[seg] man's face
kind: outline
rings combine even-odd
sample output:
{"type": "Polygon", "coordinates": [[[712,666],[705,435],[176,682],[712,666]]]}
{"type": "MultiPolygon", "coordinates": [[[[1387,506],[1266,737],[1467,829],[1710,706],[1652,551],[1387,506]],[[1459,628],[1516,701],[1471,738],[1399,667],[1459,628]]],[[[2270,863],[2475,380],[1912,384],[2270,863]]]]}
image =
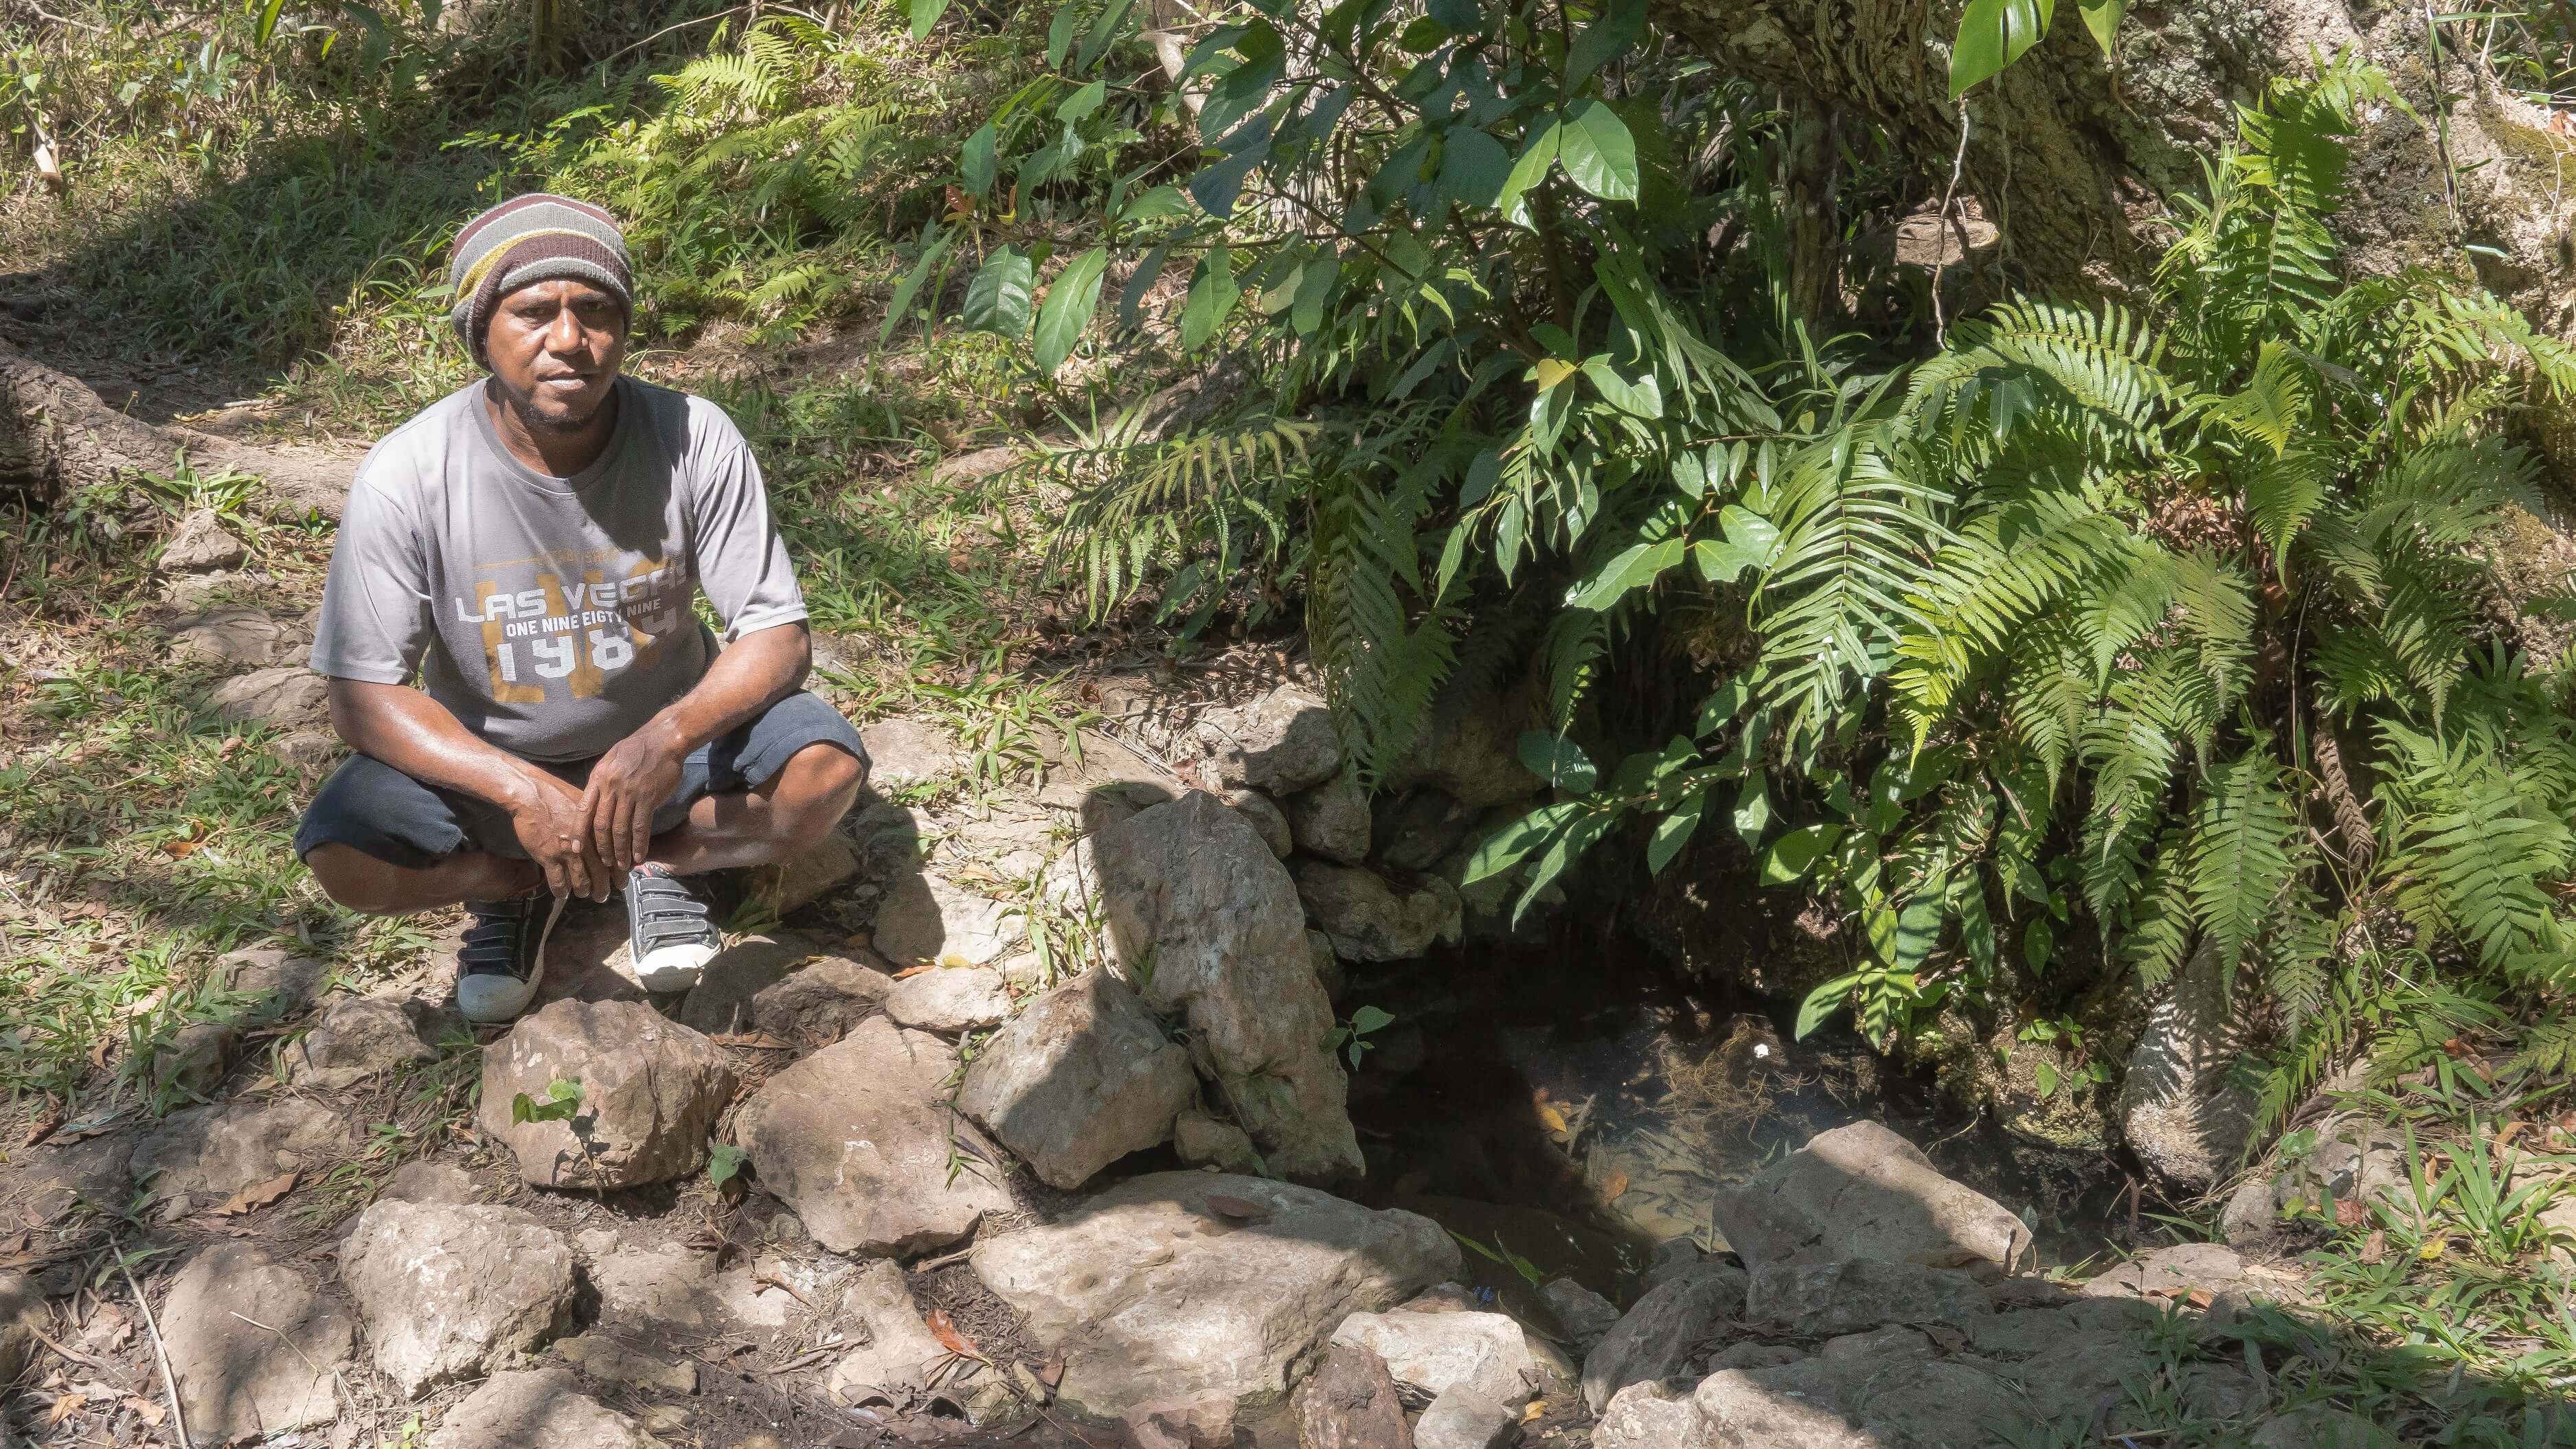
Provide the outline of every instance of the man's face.
{"type": "Polygon", "coordinates": [[[625,348],[626,312],[614,296],[576,278],[544,280],[511,293],[500,301],[486,333],[485,354],[494,377],[531,428],[572,433],[584,427],[610,395],[625,348]]]}

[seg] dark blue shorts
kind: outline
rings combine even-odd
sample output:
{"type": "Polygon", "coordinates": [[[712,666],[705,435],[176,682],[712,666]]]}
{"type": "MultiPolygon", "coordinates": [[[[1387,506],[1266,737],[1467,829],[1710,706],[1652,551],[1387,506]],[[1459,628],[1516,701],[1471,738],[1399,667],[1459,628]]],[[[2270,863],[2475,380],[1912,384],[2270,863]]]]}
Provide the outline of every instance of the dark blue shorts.
{"type": "MultiPolygon", "coordinates": [[[[487,801],[423,783],[372,757],[357,755],[345,762],[325,783],[306,812],[292,845],[299,860],[324,844],[339,844],[399,867],[421,870],[468,848],[517,859],[526,856],[505,811],[487,801]]],[[[799,692],[780,700],[751,722],[693,751],[685,760],[679,784],[652,818],[655,835],[681,825],[693,803],[708,795],[743,793],[766,785],[800,751],[816,743],[837,746],[865,764],[867,757],[856,730],[836,709],[811,693],[799,692]]],[[[557,776],[580,785],[595,760],[533,764],[557,776]]]]}

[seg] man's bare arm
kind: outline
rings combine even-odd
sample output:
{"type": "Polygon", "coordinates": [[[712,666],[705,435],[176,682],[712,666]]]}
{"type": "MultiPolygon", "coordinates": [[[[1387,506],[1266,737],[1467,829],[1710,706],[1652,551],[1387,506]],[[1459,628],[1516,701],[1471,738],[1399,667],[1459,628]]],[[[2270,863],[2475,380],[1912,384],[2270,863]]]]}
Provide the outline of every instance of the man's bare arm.
{"type": "Polygon", "coordinates": [[[723,650],[698,684],[609,751],[593,768],[581,801],[589,850],[613,871],[623,872],[643,863],[650,851],[652,815],[676,786],[687,754],[748,722],[801,686],[812,662],[807,625],[797,622],[751,632],[723,650]]]}
{"type": "Polygon", "coordinates": [[[521,844],[545,872],[549,887],[559,896],[582,895],[604,900],[612,883],[606,867],[590,851],[578,789],[474,736],[443,704],[412,688],[336,678],[329,680],[328,698],[332,728],[350,747],[423,782],[489,802],[507,811],[521,844]]]}

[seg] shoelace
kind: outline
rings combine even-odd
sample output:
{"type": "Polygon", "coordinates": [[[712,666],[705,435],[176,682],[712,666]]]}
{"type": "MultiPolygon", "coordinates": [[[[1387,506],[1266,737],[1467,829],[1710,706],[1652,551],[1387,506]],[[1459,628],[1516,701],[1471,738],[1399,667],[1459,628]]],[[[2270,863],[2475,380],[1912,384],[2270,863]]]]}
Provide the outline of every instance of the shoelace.
{"type": "Polygon", "coordinates": [[[714,933],[706,906],[673,876],[640,872],[635,876],[637,933],[647,954],[669,944],[684,944],[703,941],[714,933]]]}
{"type": "Polygon", "coordinates": [[[513,901],[481,904],[471,909],[476,922],[463,935],[458,956],[460,966],[465,972],[502,971],[516,976],[518,969],[518,941],[530,924],[531,904],[513,901]]]}

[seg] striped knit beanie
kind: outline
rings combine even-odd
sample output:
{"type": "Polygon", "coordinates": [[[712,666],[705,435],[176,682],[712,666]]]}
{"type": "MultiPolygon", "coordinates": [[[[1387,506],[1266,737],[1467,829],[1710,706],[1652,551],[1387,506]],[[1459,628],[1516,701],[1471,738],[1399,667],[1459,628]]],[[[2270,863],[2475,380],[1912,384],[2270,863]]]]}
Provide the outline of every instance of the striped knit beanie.
{"type": "Polygon", "coordinates": [[[632,284],[628,257],[620,227],[612,216],[600,208],[553,194],[529,193],[494,206],[466,224],[455,239],[449,275],[452,294],[451,321],[477,363],[485,363],[485,331],[502,297],[545,279],[576,278],[613,294],[632,315],[632,284]]]}

